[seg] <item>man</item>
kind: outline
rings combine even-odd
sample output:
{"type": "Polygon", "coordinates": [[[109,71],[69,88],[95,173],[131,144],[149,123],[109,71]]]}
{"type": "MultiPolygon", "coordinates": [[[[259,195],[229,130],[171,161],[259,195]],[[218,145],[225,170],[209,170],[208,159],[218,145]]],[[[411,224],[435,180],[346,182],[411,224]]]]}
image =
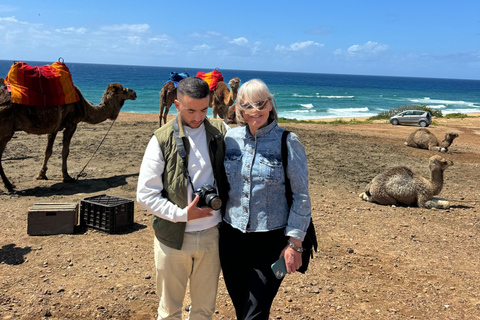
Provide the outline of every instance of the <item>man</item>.
{"type": "Polygon", "coordinates": [[[177,89],[177,99],[174,103],[178,113],[177,117],[157,130],[147,146],[140,170],[137,189],[137,202],[151,213],[155,235],[154,244],[157,290],[160,300],[158,311],[158,319],[181,319],[182,305],[189,279],[191,303],[189,320],[211,319],[214,311],[220,268],[218,249],[218,230],[217,226],[222,219],[221,210],[213,210],[209,207],[197,207],[200,197],[192,192],[207,184],[216,188],[224,206],[228,189],[225,171],[223,164],[224,154],[224,135],[228,127],[220,120],[207,121],[206,116],[209,105],[209,86],[204,80],[191,76],[179,82],[177,89]]]}

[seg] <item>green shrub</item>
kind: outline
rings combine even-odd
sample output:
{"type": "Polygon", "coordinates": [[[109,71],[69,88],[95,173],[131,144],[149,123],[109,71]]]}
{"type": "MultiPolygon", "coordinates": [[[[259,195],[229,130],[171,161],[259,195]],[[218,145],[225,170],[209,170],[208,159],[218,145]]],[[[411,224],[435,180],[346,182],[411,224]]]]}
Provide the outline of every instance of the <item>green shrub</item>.
{"type": "Polygon", "coordinates": [[[388,119],[393,116],[397,114],[406,110],[420,110],[429,111],[432,115],[434,117],[439,117],[439,118],[443,117],[443,115],[441,111],[437,109],[433,109],[424,105],[405,105],[407,106],[402,106],[397,108],[385,111],[382,112],[375,116],[369,118],[368,120],[377,120],[388,119]]]}
{"type": "Polygon", "coordinates": [[[449,119],[458,118],[465,118],[470,117],[466,114],[460,113],[451,113],[453,114],[449,114],[445,115],[445,118],[449,119]]]}

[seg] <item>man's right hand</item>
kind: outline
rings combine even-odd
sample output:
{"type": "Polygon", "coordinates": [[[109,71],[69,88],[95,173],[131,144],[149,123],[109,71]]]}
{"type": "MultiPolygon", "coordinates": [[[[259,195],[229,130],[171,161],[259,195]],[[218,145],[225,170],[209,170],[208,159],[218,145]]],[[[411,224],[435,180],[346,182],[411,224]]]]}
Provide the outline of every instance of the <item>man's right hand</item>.
{"type": "Polygon", "coordinates": [[[209,207],[205,207],[201,208],[197,207],[197,204],[199,200],[199,196],[197,195],[187,208],[187,211],[188,221],[201,218],[213,216],[211,212],[213,210],[209,207]]]}

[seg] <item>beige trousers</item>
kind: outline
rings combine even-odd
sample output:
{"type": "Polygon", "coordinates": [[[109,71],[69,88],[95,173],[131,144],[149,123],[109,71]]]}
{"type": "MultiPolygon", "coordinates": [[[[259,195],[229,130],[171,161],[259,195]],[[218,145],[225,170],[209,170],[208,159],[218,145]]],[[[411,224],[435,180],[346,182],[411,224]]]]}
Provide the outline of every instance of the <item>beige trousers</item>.
{"type": "Polygon", "coordinates": [[[182,250],[177,250],[160,243],[156,237],[154,241],[154,251],[155,257],[157,293],[160,299],[158,310],[158,319],[182,319],[182,308],[188,282],[190,279],[190,288],[191,306],[189,314],[189,320],[212,319],[214,313],[220,268],[218,245],[219,235],[217,226],[206,230],[194,232],[185,232],[182,250]]]}

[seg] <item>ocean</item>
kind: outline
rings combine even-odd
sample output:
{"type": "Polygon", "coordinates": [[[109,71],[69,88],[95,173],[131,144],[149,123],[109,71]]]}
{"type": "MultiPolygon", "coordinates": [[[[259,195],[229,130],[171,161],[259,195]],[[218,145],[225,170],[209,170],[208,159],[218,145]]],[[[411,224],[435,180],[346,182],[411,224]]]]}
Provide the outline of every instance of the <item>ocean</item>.
{"type": "MultiPolygon", "coordinates": [[[[376,76],[280,72],[234,70],[220,69],[226,83],[233,77],[239,77],[243,83],[253,78],[258,78],[264,81],[274,95],[280,117],[293,118],[300,120],[312,119],[374,116],[383,111],[403,106],[423,104],[441,110],[443,114],[456,113],[471,113],[480,112],[480,80],[469,80],[376,76]]],[[[136,91],[138,100],[133,101],[127,100],[121,112],[159,113],[160,90],[172,72],[187,72],[191,77],[200,71],[209,72],[214,69],[170,67],[158,67],[72,63],[65,61],[71,72],[74,84],[79,87],[86,99],[95,104],[99,103],[105,89],[109,83],[117,82],[136,91]]],[[[0,78],[5,78],[13,61],[0,60],[0,78]]],[[[52,62],[23,61],[33,66],[41,66],[52,62]]],[[[176,108],[172,106],[169,113],[176,114],[176,108]]],[[[209,109],[208,117],[212,115],[209,109]]]]}

